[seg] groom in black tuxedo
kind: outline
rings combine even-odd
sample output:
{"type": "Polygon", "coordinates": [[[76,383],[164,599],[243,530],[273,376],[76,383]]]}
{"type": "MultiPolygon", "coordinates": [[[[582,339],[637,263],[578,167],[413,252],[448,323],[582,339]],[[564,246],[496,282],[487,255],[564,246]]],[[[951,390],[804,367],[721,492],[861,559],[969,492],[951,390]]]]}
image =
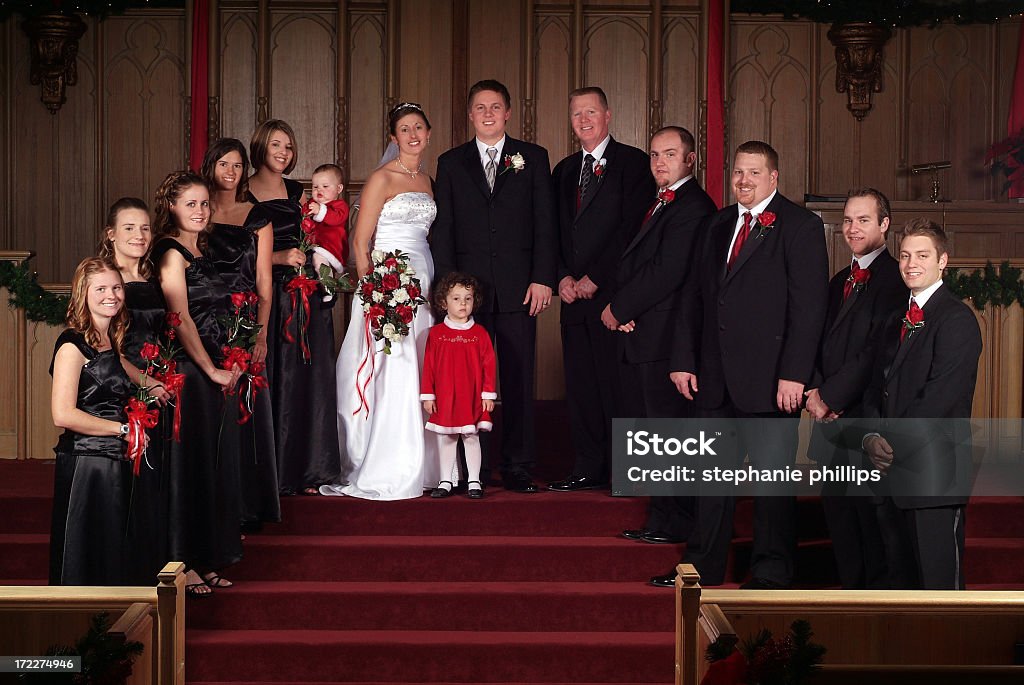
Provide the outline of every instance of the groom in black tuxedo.
{"type": "Polygon", "coordinates": [[[482,300],[475,317],[494,339],[498,357],[502,424],[502,477],[505,488],[516,492],[537,492],[529,472],[535,461],[533,390],[537,315],[550,305],[557,267],[557,238],[548,154],[545,148],[506,136],[505,127],[511,113],[508,88],[494,79],[474,83],[469,92],[469,118],[477,135],[472,141],[448,151],[439,157],[435,190],[437,213],[430,238],[437,279],[454,269],[474,275],[483,285],[482,300]]]}
{"type": "Polygon", "coordinates": [[[637,231],[654,193],[654,183],[648,169],[648,156],[641,150],[615,141],[608,132],[612,114],[602,88],[586,86],[569,94],[569,119],[582,150],[563,159],[553,170],[560,234],[559,284],[561,331],[570,434],[575,454],[573,470],[567,479],[549,484],[553,491],[573,491],[606,487],[610,465],[612,420],[621,405],[618,372],[617,337],[601,323],[601,313],[616,292],[620,256],[637,231]]]}
{"type": "MultiPolygon", "coordinates": [[[[784,469],[795,462],[799,416],[806,384],[811,380],[827,307],[828,260],[822,219],[778,193],[778,154],[768,143],[750,140],[736,148],[731,181],[737,202],[712,216],[703,231],[694,266],[683,290],[671,364],[673,382],[684,396],[695,399],[699,418],[735,418],[740,448],[734,455],[722,455],[722,468],[738,468],[748,455],[754,468],[784,469]]],[[[792,583],[796,538],[794,498],[783,496],[755,497],[751,580],[741,587],[749,589],[786,588],[792,583]]],[[[734,498],[710,495],[698,497],[696,524],[685,551],[684,561],[695,565],[704,584],[717,585],[724,582],[734,514],[734,498]]],[[[672,585],[675,572],[650,579],[653,585],[672,585]]]]}

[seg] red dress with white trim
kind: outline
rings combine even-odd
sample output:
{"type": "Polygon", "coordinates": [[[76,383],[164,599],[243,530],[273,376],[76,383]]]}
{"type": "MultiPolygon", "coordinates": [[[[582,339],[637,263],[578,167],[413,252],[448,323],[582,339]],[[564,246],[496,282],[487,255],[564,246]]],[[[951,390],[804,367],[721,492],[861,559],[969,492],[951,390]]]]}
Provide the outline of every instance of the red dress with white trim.
{"type": "Polygon", "coordinates": [[[492,343],[486,330],[471,318],[464,324],[455,323],[446,317],[444,322],[431,327],[428,335],[421,379],[421,400],[436,400],[436,411],[429,416],[426,430],[444,434],[472,434],[493,429],[490,414],[483,410],[482,399],[497,399],[495,388],[496,364],[492,343]]]}

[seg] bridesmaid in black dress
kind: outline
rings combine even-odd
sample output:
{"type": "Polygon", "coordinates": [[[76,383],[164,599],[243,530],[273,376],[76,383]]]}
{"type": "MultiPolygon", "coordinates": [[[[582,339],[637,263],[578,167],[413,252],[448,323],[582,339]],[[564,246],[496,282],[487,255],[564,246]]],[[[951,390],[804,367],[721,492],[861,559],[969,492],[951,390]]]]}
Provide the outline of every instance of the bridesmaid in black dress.
{"type": "MultiPolygon", "coordinates": [[[[148,207],[142,199],[124,196],[110,206],[99,248],[99,256],[112,260],[119,270],[124,282],[125,307],[127,311],[129,323],[122,345],[122,354],[131,366],[128,370],[133,381],[138,380],[138,370],[146,370],[147,363],[140,355],[144,343],[156,343],[166,327],[166,311],[162,293],[155,279],[147,256],[152,243],[151,219],[148,207]]],[[[150,441],[138,477],[132,482],[128,528],[128,545],[132,552],[126,571],[127,583],[133,585],[153,585],[162,566],[170,560],[167,554],[167,491],[163,459],[164,435],[169,437],[170,425],[166,425],[173,413],[165,411],[161,425],[149,430],[150,441]]],[[[146,380],[147,384],[159,392],[156,381],[146,380]]]]}
{"type": "MultiPolygon", "coordinates": [[[[273,227],[267,217],[247,199],[249,167],[248,155],[242,143],[234,138],[222,138],[213,143],[204,157],[201,173],[211,189],[213,231],[209,238],[210,256],[230,292],[254,292],[258,294],[257,322],[262,326],[252,352],[252,363],[265,365],[267,353],[267,339],[273,289],[272,277],[273,227]]],[[[242,530],[258,530],[263,522],[281,520],[272,409],[269,390],[263,388],[257,392],[251,417],[241,428],[240,474],[242,491],[242,530]]]]}
{"type": "Polygon", "coordinates": [[[123,281],[113,262],[94,256],[80,263],[73,277],[66,329],[57,340],[50,369],[52,377],[51,411],[55,425],[65,429],[55,449],[56,465],[50,548],[50,583],[54,585],[124,585],[124,570],[130,554],[125,535],[133,468],[125,459],[127,425],[125,407],[134,389],[121,360],[120,350],[128,320],[124,306],[123,281]]]}
{"type": "Polygon", "coordinates": [[[181,323],[176,332],[185,352],[178,364],[178,371],[187,377],[178,401],[182,402],[181,441],[168,443],[170,495],[169,542],[171,558],[184,561],[188,568],[187,591],[195,597],[232,585],[218,571],[240,560],[242,553],[239,526],[241,509],[238,458],[237,402],[223,392],[236,386],[240,373],[237,365],[228,370],[220,367],[227,336],[220,319],[229,315],[230,293],[206,254],[210,215],[208,188],[201,176],[184,171],[170,173],[158,189],[155,204],[155,227],[158,237],[151,255],[169,311],[179,312],[181,323]]]}
{"type": "Polygon", "coordinates": [[[249,180],[250,195],[273,224],[273,300],[268,335],[268,372],[273,409],[280,488],[283,494],[318,494],[318,485],[338,482],[340,475],[340,458],[337,427],[332,305],[321,302],[324,292],[321,287],[308,297],[310,312],[306,337],[309,349],[309,360],[304,359],[290,294],[285,285],[312,256],[297,249],[304,193],[301,184],[283,176],[293,170],[298,159],[294,133],[288,124],[280,120],[268,120],[259,126],[252,136],[249,153],[256,172],[249,180]],[[290,343],[283,333],[287,321],[294,341],[290,343]]]}

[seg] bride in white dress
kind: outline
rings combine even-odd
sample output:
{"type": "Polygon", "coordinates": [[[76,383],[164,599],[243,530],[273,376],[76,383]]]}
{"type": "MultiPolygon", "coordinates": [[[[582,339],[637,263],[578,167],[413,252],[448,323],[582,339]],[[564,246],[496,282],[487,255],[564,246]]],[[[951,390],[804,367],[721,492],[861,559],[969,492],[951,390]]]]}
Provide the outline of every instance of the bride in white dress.
{"type": "MultiPolygon", "coordinates": [[[[420,401],[420,372],[428,331],[433,322],[428,305],[421,305],[416,312],[408,336],[392,346],[390,355],[383,354],[383,341],[370,340],[368,351],[364,315],[357,296],[336,368],[343,485],[324,485],[319,489],[323,495],[343,495],[376,500],[397,500],[419,497],[439,480],[439,464],[432,441],[428,447],[424,429],[425,418],[420,401]]],[[[398,249],[407,254],[427,301],[434,268],[426,236],[436,214],[429,175],[422,173],[420,157],[429,139],[430,126],[419,104],[401,103],[389,112],[390,137],[399,150],[396,158],[383,164],[369,176],[363,190],[352,245],[359,278],[370,270],[370,250],[390,251],[398,249]]]]}

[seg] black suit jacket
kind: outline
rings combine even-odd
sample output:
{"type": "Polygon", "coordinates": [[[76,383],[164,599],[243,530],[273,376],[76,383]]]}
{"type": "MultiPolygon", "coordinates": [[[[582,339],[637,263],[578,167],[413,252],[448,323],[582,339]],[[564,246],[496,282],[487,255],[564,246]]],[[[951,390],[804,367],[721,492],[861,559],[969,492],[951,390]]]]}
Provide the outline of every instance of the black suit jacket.
{"type": "Polygon", "coordinates": [[[928,300],[923,308],[925,326],[907,335],[901,345],[899,338],[905,309],[891,316],[880,334],[884,337],[876,344],[880,350],[864,401],[865,416],[876,420],[873,427],[893,445],[894,461],[887,478],[890,494],[898,507],[908,509],[965,504],[968,498],[963,490],[969,485],[971,464],[970,419],[982,341],[979,325],[970,308],[943,285],[928,300]],[[949,490],[946,496],[926,496],[921,493],[939,493],[949,490]],[[927,422],[916,422],[911,419],[934,419],[927,422]]]}
{"type": "Polygon", "coordinates": [[[828,298],[828,309],[816,376],[811,385],[818,388],[823,401],[834,411],[843,413],[847,417],[858,416],[864,392],[871,377],[875,351],[874,346],[880,331],[892,315],[904,312],[910,294],[900,275],[898,263],[886,250],[877,256],[868,269],[871,277],[860,290],[854,290],[844,303],[843,297],[844,287],[851,270],[848,266],[836,274],[829,283],[828,298]]]}
{"type": "Polygon", "coordinates": [[[611,139],[604,153],[606,163],[602,175],[591,179],[591,186],[578,211],[576,205],[579,179],[583,161],[582,150],[565,158],[554,168],[553,177],[560,240],[557,281],[568,275],[578,280],[586,274],[599,287],[593,300],[579,299],[570,304],[562,303],[560,316],[563,323],[577,323],[587,319],[597,319],[617,288],[616,277],[620,257],[639,227],[657,189],[650,172],[648,155],[637,148],[619,143],[611,139]]]}
{"type": "Polygon", "coordinates": [[[467,272],[480,280],[484,290],[480,312],[513,312],[527,310],[522,303],[530,283],[536,282],[554,288],[557,264],[557,241],[548,155],[545,148],[506,136],[493,193],[488,187],[475,139],[446,152],[439,158],[435,191],[437,215],[431,230],[430,240],[437,278],[453,270],[467,272]],[[525,168],[518,172],[504,167],[504,158],[519,153],[525,158],[525,168]]]}
{"type": "Polygon", "coordinates": [[[777,193],[765,210],[777,215],[771,228],[758,233],[755,226],[731,270],[726,270],[728,252],[739,213],[737,204],[715,213],[702,233],[697,261],[683,289],[670,369],[695,373],[698,380],[697,406],[706,410],[722,406],[727,392],[735,408],[752,413],[775,412],[779,378],[807,384],[811,381],[827,307],[828,261],[822,219],[777,193]]]}
{"type": "Polygon", "coordinates": [[[661,208],[646,222],[624,251],[618,270],[618,290],[611,302],[612,313],[619,322],[635,321],[636,327],[632,333],[620,335],[624,359],[630,363],[642,363],[670,359],[672,347],[672,335],[678,314],[680,290],[690,269],[701,226],[718,208],[694,178],[677,188],[674,200],[661,208]]]}

